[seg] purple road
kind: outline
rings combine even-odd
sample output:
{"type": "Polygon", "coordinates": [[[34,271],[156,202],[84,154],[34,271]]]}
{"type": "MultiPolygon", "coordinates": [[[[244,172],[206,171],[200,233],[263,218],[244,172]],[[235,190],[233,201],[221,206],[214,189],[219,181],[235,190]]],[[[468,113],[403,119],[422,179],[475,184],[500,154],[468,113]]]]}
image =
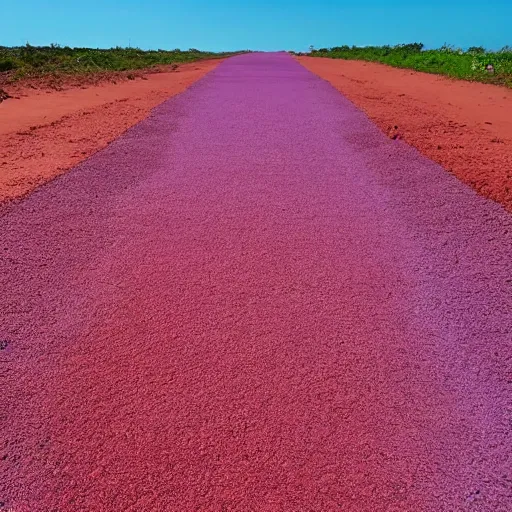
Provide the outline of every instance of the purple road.
{"type": "Polygon", "coordinates": [[[336,90],[285,54],[250,54],[229,59],[182,94],[159,106],[152,115],[98,154],[17,204],[6,205],[0,213],[1,466],[0,509],[14,512],[175,511],[319,511],[447,511],[506,512],[512,510],[512,262],[512,217],[403,143],[390,140],[336,90]]]}

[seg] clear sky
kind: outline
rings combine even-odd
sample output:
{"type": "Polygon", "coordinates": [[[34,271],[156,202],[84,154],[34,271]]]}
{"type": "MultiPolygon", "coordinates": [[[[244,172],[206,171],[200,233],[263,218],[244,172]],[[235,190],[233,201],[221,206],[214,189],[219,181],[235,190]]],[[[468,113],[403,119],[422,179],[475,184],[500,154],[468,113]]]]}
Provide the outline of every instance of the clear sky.
{"type": "Polygon", "coordinates": [[[422,42],[429,47],[438,47],[445,43],[462,47],[482,45],[490,49],[498,49],[507,44],[512,46],[512,0],[365,0],[239,0],[122,0],[12,0],[2,3],[1,14],[0,45],[21,45],[27,42],[34,45],[57,43],[62,45],[99,47],[134,46],[146,49],[194,48],[217,51],[242,49],[263,50],[306,50],[311,44],[317,48],[344,45],[372,45],[422,42]]]}

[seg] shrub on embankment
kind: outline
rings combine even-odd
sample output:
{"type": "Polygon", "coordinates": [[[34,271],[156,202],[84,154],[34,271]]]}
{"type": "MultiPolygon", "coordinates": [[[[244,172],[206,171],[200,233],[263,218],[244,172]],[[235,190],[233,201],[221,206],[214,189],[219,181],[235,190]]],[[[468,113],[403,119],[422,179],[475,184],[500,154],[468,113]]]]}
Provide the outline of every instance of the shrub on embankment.
{"type": "Polygon", "coordinates": [[[424,72],[446,75],[452,77],[462,79],[505,84],[512,87],[512,48],[508,46],[497,52],[490,52],[481,47],[472,47],[464,50],[445,45],[440,49],[426,50],[421,42],[394,46],[369,46],[365,47],[345,46],[317,49],[312,49],[308,55],[316,57],[327,57],[336,59],[359,60],[377,62],[400,68],[406,68],[424,72]]]}
{"type": "Polygon", "coordinates": [[[184,51],[178,49],[172,50],[151,50],[147,51],[136,48],[124,48],[118,47],[109,49],[76,48],[64,47],[53,44],[49,46],[39,47],[28,44],[18,47],[0,47],[0,72],[9,72],[16,78],[45,75],[55,73],[77,74],[110,71],[121,71],[145,69],[160,65],[179,64],[204,59],[225,57],[240,52],[226,53],[218,53],[201,51],[196,49],[191,49],[184,51]]]}

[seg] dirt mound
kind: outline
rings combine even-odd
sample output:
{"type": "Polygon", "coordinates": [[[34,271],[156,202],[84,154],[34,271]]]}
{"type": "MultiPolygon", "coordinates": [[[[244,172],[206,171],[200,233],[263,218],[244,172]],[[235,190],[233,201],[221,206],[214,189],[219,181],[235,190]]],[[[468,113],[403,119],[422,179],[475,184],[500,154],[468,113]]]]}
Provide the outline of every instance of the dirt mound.
{"type": "Polygon", "coordinates": [[[11,98],[11,97],[7,92],[0,88],[0,103],[5,100],[11,98]]]}
{"type": "MultiPolygon", "coordinates": [[[[55,73],[37,77],[29,77],[18,80],[14,80],[14,76],[12,72],[8,72],[0,73],[0,87],[8,91],[12,95],[24,97],[30,95],[32,90],[49,90],[60,91],[78,88],[83,88],[108,83],[116,84],[127,80],[146,79],[148,75],[159,73],[177,72],[181,66],[175,64],[170,65],[161,65],[155,66],[150,69],[119,71],[103,71],[92,73],[74,74],[62,73],[55,73]]],[[[185,64],[185,69],[190,68],[191,64],[185,64]]]]}

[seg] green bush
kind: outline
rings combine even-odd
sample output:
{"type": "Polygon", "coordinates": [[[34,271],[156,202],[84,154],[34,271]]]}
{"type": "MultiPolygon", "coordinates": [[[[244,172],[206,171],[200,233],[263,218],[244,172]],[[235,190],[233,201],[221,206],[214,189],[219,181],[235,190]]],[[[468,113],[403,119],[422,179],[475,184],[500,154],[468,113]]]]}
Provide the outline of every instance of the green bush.
{"type": "Polygon", "coordinates": [[[207,58],[219,58],[232,55],[241,52],[225,53],[206,52],[195,49],[184,51],[177,49],[169,51],[160,49],[156,51],[145,51],[138,48],[127,48],[117,47],[110,49],[77,48],[63,47],[56,44],[42,47],[33,46],[27,43],[24,47],[0,47],[0,72],[16,69],[16,76],[38,76],[50,73],[87,73],[103,71],[124,71],[150,68],[159,65],[175,65],[207,58]]]}
{"type": "Polygon", "coordinates": [[[15,69],[16,65],[15,64],[12,60],[7,59],[5,60],[0,60],[0,72],[10,71],[11,70],[15,69]]]}
{"type": "Polygon", "coordinates": [[[471,47],[465,51],[461,49],[446,45],[436,50],[425,50],[422,43],[411,43],[394,46],[378,46],[358,47],[340,46],[327,49],[313,50],[310,55],[317,57],[326,57],[338,59],[359,60],[378,62],[396,67],[413,69],[419,71],[446,75],[457,78],[487,82],[502,83],[508,85],[512,85],[512,48],[506,46],[498,52],[488,52],[482,47],[471,47]],[[491,70],[486,69],[489,65],[493,66],[491,70]]]}

